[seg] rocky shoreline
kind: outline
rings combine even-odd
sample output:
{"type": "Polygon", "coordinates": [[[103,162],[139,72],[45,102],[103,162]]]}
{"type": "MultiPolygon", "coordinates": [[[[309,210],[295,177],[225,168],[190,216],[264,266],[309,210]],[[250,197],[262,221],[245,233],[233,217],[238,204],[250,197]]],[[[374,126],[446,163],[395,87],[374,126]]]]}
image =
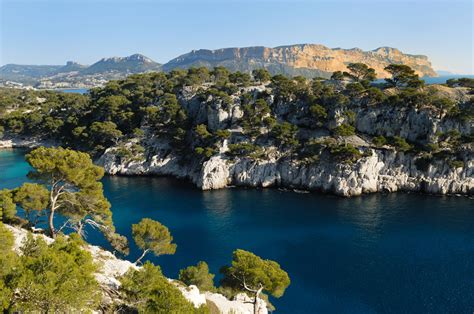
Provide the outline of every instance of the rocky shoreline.
{"type": "Polygon", "coordinates": [[[412,156],[403,153],[390,150],[383,150],[367,149],[371,156],[364,157],[352,165],[327,163],[307,164],[289,159],[257,161],[247,158],[229,159],[223,154],[212,157],[201,165],[181,165],[178,157],[169,152],[163,151],[144,161],[122,161],[114,155],[114,149],[108,149],[98,162],[111,175],[166,175],[189,180],[202,190],[218,189],[233,186],[258,187],[278,187],[320,191],[348,197],[377,192],[393,192],[400,191],[423,192],[431,194],[455,194],[474,195],[474,162],[470,159],[464,168],[453,169],[445,163],[441,162],[431,165],[426,172],[419,171],[412,156]]]}
{"type": "MultiPolygon", "coordinates": [[[[109,148],[96,162],[103,167],[108,175],[143,176],[141,175],[166,176],[189,180],[201,190],[210,190],[236,186],[261,188],[274,187],[324,192],[346,197],[358,196],[363,194],[381,192],[395,192],[399,191],[446,195],[451,194],[474,195],[474,160],[469,158],[464,167],[453,169],[446,163],[440,162],[430,165],[426,172],[418,170],[413,156],[392,150],[367,148],[367,156],[353,164],[313,163],[306,163],[288,158],[261,160],[246,158],[229,159],[225,154],[226,149],[225,145],[221,154],[212,157],[203,163],[182,164],[179,157],[174,154],[164,142],[155,145],[155,154],[143,160],[124,160],[116,156],[116,147],[109,148]]],[[[58,143],[36,139],[10,139],[0,141],[0,149],[17,148],[34,148],[40,146],[54,146],[58,143]]]]}

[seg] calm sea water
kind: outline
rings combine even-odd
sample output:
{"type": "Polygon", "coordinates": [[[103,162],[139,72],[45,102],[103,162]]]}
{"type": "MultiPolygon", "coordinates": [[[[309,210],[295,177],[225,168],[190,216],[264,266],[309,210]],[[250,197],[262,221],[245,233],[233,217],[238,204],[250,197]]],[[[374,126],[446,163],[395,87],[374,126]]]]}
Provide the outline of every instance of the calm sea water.
{"type": "Polygon", "coordinates": [[[426,81],[424,82],[427,84],[444,84],[449,79],[469,78],[474,79],[474,75],[441,75],[437,77],[425,77],[421,78],[426,81]]]}
{"type": "Polygon", "coordinates": [[[72,89],[59,89],[55,90],[58,91],[66,93],[73,93],[86,94],[89,90],[90,89],[79,88],[76,88],[72,89]]]}
{"type": "MultiPolygon", "coordinates": [[[[348,199],[312,193],[301,194],[276,190],[232,189],[203,192],[186,183],[167,178],[150,178],[107,177],[103,181],[106,195],[112,203],[114,218],[118,231],[130,237],[130,226],[144,217],[151,217],[168,226],[178,245],[176,255],[150,259],[162,267],[167,276],[176,277],[179,269],[203,259],[208,262],[212,271],[217,273],[220,267],[230,261],[232,252],[237,248],[247,249],[263,257],[276,260],[290,275],[292,283],[283,297],[273,301],[279,313],[474,313],[474,200],[464,197],[443,197],[409,194],[372,195],[348,199]]],[[[12,188],[24,182],[28,168],[21,151],[0,151],[0,187],[12,188]]],[[[96,244],[106,245],[102,237],[90,230],[88,241],[96,244]]],[[[140,254],[133,245],[129,259],[134,259],[140,254]]]]}

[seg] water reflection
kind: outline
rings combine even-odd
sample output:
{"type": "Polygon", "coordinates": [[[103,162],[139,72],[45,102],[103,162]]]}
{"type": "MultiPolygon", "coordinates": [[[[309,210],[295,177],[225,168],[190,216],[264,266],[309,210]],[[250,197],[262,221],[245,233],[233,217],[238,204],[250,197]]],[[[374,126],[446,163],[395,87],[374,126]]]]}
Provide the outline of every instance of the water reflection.
{"type": "Polygon", "coordinates": [[[222,217],[227,217],[231,215],[233,206],[232,191],[231,189],[220,189],[222,190],[207,191],[203,191],[201,195],[203,207],[209,211],[214,215],[216,214],[222,217]]]}

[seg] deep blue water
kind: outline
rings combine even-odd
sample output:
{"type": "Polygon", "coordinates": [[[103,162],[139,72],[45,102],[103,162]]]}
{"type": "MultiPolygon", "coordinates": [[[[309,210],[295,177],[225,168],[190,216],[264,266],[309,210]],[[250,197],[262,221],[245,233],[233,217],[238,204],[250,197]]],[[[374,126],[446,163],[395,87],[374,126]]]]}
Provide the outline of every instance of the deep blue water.
{"type": "MultiPolygon", "coordinates": [[[[237,248],[247,249],[263,257],[276,260],[290,275],[292,282],[282,299],[273,300],[279,313],[474,313],[474,200],[464,197],[442,197],[412,194],[380,194],[348,199],[313,193],[301,194],[276,190],[231,189],[202,192],[187,183],[168,178],[150,178],[107,177],[103,181],[106,195],[113,205],[114,220],[119,232],[130,236],[130,226],[144,217],[151,217],[168,226],[178,245],[176,255],[150,258],[162,267],[167,276],[176,277],[179,269],[203,259],[208,262],[212,271],[217,273],[220,267],[230,261],[232,251],[237,248]]],[[[12,188],[22,183],[28,170],[21,151],[0,151],[0,187],[12,188]]],[[[104,245],[103,239],[91,231],[88,241],[104,245]]],[[[136,248],[132,246],[131,260],[139,256],[136,248]]]]}

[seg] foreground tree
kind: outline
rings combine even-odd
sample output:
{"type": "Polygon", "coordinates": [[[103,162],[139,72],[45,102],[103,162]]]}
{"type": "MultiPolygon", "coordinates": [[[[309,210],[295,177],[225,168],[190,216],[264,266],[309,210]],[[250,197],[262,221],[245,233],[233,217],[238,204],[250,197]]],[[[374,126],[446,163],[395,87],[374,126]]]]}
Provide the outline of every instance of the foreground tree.
{"type": "Polygon", "coordinates": [[[48,222],[50,235],[54,238],[56,234],[54,222],[56,211],[63,209],[68,207],[70,197],[79,191],[88,191],[97,189],[101,183],[97,182],[103,177],[103,169],[94,165],[88,154],[67,149],[59,148],[50,148],[40,147],[26,155],[26,160],[35,169],[27,175],[49,187],[49,195],[48,222]]]}
{"type": "Polygon", "coordinates": [[[85,312],[94,310],[99,303],[101,294],[99,286],[93,275],[97,268],[93,261],[91,254],[82,248],[83,242],[78,236],[73,234],[68,238],[60,236],[53,243],[48,245],[41,237],[35,239],[30,233],[21,250],[21,254],[18,255],[12,251],[13,239],[12,234],[0,223],[0,307],[6,312],[29,313],[33,312],[50,313],[85,312]]]}
{"type": "Polygon", "coordinates": [[[202,291],[211,291],[215,290],[214,283],[214,279],[215,275],[210,273],[209,272],[209,268],[206,262],[201,261],[195,266],[190,266],[184,269],[180,270],[179,275],[179,280],[188,285],[195,285],[202,291]]]}
{"type": "Polygon", "coordinates": [[[116,235],[109,203],[103,195],[103,187],[99,181],[103,176],[104,172],[102,168],[94,165],[88,154],[61,148],[50,148],[40,147],[26,155],[26,160],[34,169],[27,176],[43,184],[43,188],[48,190],[49,198],[47,210],[49,233],[54,239],[58,232],[68,224],[79,233],[82,234],[84,224],[90,224],[99,229],[109,239],[115,239],[111,244],[123,253],[127,253],[124,244],[124,238],[116,235]],[[65,225],[56,231],[55,218],[56,212],[68,218],[65,225]]]}
{"type": "Polygon", "coordinates": [[[160,268],[147,261],[139,271],[132,268],[121,278],[121,295],[127,306],[137,310],[140,313],[194,313],[195,310],[192,304],[187,301],[179,290],[163,276],[160,268]]]}
{"type": "Polygon", "coordinates": [[[12,195],[11,191],[7,189],[2,189],[4,190],[0,190],[0,221],[4,221],[6,222],[11,220],[15,217],[16,213],[16,207],[13,201],[12,195]]]}
{"type": "Polygon", "coordinates": [[[11,306],[13,295],[13,288],[11,284],[10,284],[15,273],[15,269],[17,268],[17,257],[13,250],[14,238],[12,233],[6,228],[4,224],[0,222],[0,312],[8,313],[6,312],[11,306]]]}
{"type": "Polygon", "coordinates": [[[16,204],[24,210],[26,219],[28,220],[28,224],[32,227],[36,227],[37,224],[42,216],[44,216],[44,212],[48,205],[49,199],[49,191],[43,186],[39,184],[31,183],[24,183],[22,186],[14,190],[13,195],[13,199],[16,204]]]}
{"type": "Polygon", "coordinates": [[[234,251],[231,266],[224,266],[221,270],[223,277],[220,284],[225,288],[230,288],[236,291],[243,291],[253,296],[254,314],[258,313],[258,298],[262,292],[266,292],[277,298],[281,297],[290,283],[289,275],[281,269],[279,264],[270,260],[264,260],[252,253],[244,250],[239,249],[234,251]]]}
{"type": "Polygon", "coordinates": [[[139,264],[146,254],[151,251],[157,256],[168,254],[174,254],[176,250],[176,244],[172,243],[173,239],[167,227],[158,222],[148,218],[144,218],[137,224],[132,224],[132,237],[137,245],[143,252],[141,256],[136,260],[135,264],[139,264]]]}

